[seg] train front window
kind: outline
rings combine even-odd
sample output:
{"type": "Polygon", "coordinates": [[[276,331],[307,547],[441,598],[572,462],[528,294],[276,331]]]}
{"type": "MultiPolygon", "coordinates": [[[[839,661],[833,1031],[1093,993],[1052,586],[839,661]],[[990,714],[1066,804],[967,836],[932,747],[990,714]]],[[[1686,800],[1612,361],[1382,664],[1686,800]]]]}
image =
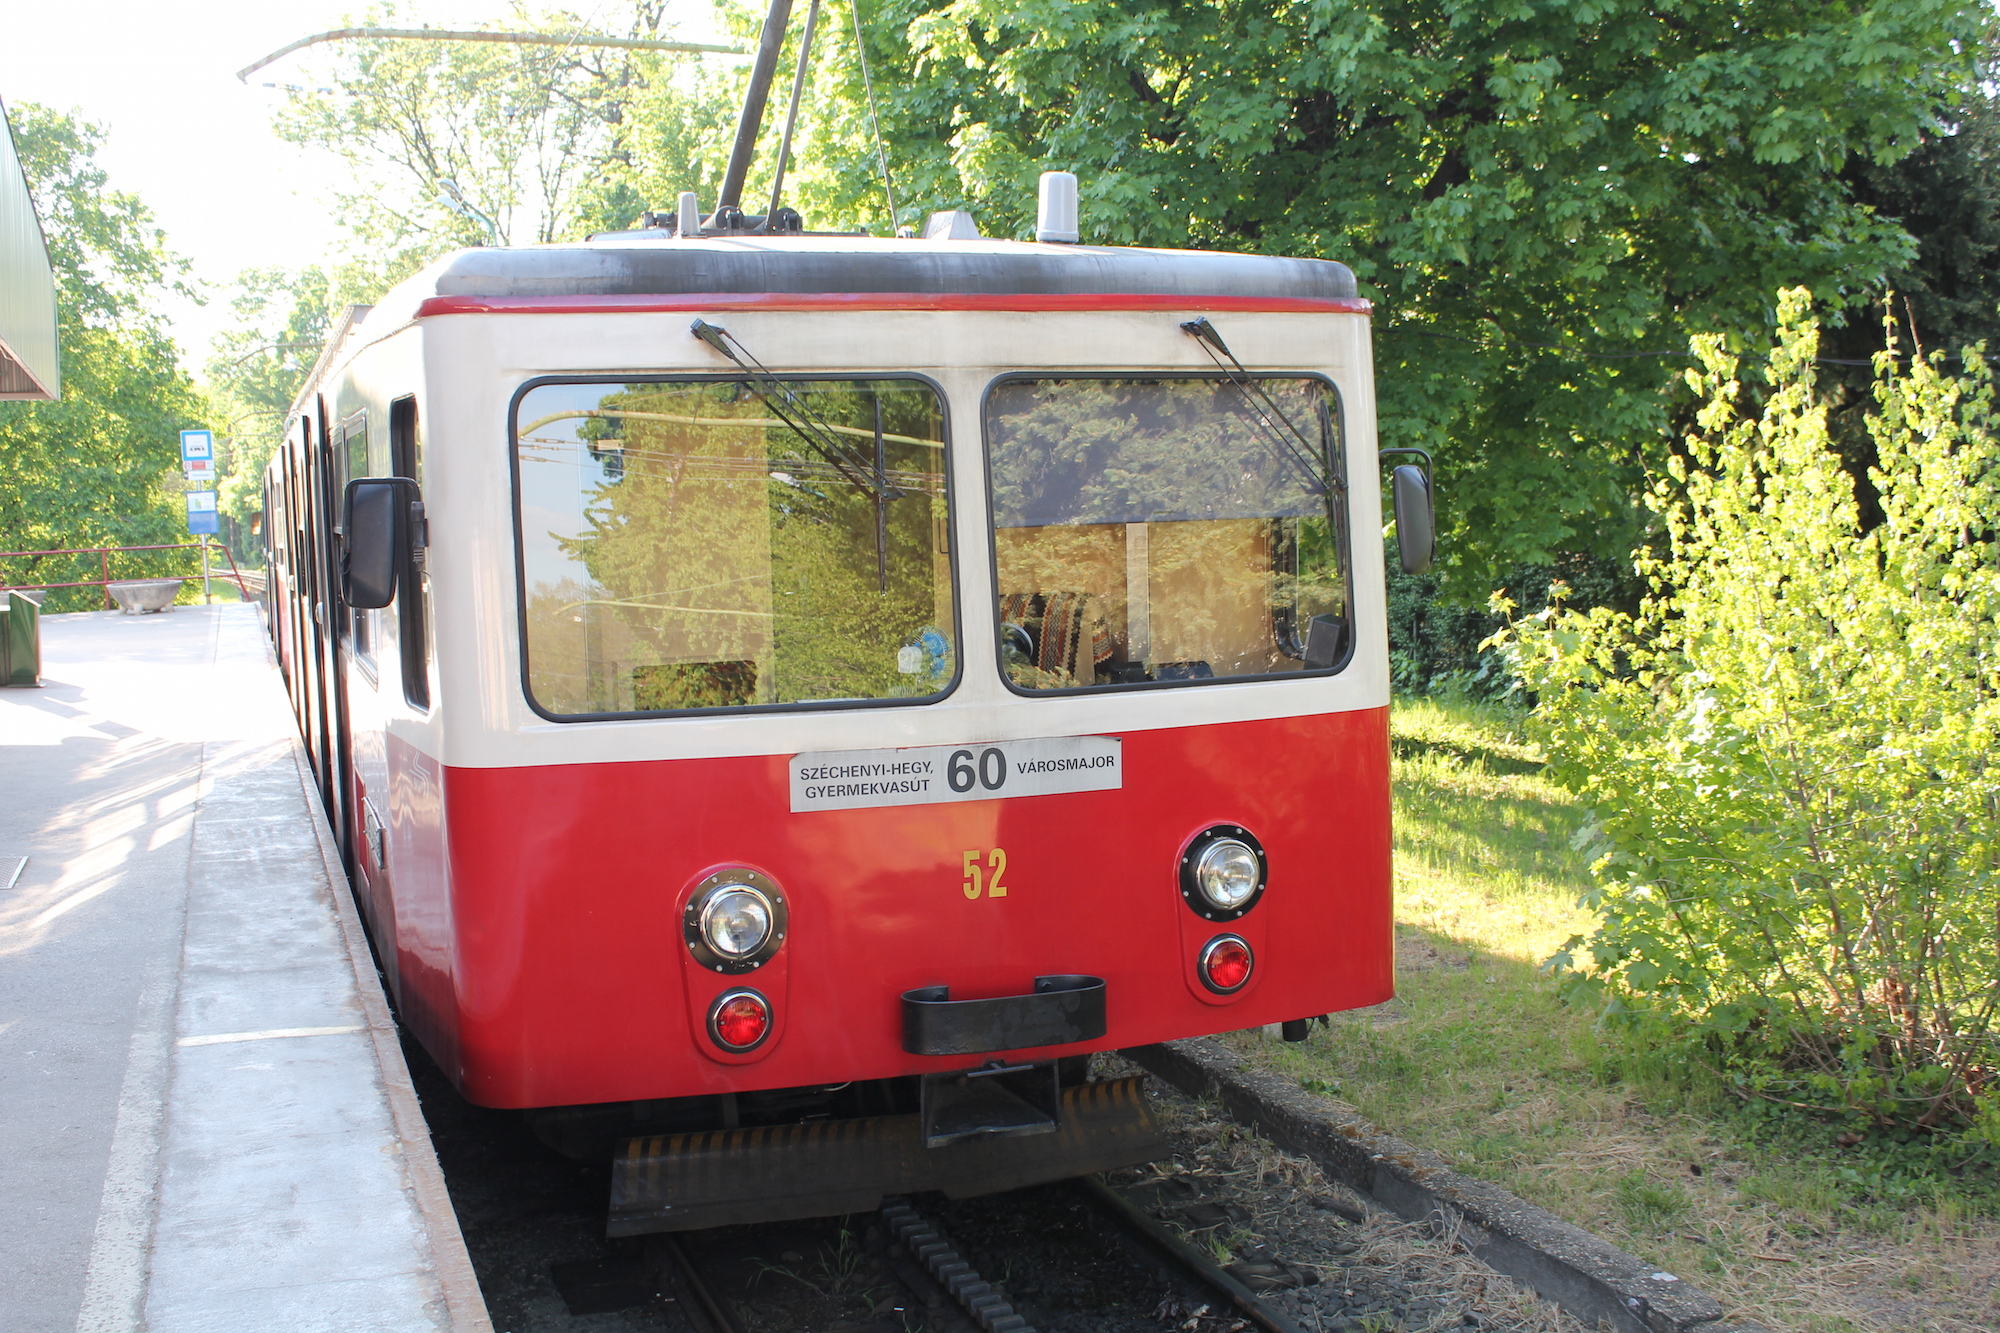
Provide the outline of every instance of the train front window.
{"type": "Polygon", "coordinates": [[[546,714],[563,717],[924,699],[942,694],[956,674],[943,405],[932,387],[908,380],[753,380],[541,382],[518,396],[514,411],[526,672],[531,699],[546,714]]]}
{"type": "Polygon", "coordinates": [[[1338,403],[1332,386],[1317,378],[1020,378],[1004,379],[989,392],[985,415],[993,514],[1000,659],[1010,686],[1030,692],[1268,676],[1331,668],[1346,659],[1349,628],[1344,489],[1338,403]]]}

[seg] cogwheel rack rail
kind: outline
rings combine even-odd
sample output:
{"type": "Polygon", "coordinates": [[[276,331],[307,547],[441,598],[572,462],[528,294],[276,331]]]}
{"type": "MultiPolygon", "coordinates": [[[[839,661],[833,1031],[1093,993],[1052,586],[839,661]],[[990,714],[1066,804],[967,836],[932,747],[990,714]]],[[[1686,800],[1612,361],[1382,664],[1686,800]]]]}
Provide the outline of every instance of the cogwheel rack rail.
{"type": "MultiPolygon", "coordinates": [[[[1135,1250],[1150,1259],[1186,1289],[1203,1294],[1217,1309],[1269,1333],[1307,1333],[1302,1327],[1264,1301],[1209,1257],[1091,1176],[1067,1182],[1077,1198],[1119,1231],[1135,1250]]],[[[883,1230],[909,1261],[898,1275],[918,1299],[930,1294],[921,1288],[934,1283],[981,1333],[1037,1333],[1033,1324],[1010,1303],[1004,1292],[980,1274],[952,1243],[942,1229],[906,1198],[889,1198],[876,1215],[883,1230]]],[[[717,1333],[744,1333],[747,1323],[671,1232],[648,1238],[677,1271],[717,1333]]]]}

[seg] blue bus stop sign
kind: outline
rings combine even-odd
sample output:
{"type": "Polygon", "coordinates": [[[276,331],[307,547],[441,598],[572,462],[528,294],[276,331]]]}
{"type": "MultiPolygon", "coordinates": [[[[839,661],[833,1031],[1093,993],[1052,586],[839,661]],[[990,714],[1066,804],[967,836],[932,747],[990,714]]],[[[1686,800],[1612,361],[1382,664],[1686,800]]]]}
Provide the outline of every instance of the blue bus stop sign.
{"type": "Polygon", "coordinates": [[[213,534],[219,533],[218,514],[216,508],[216,491],[194,491],[185,493],[188,527],[190,535],[213,534]]]}

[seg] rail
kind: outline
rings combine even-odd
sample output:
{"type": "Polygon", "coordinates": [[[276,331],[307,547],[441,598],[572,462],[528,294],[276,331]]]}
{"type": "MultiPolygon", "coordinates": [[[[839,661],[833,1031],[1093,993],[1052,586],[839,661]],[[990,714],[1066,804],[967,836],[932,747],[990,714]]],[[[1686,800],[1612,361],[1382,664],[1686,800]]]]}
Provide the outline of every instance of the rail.
{"type": "MultiPolygon", "coordinates": [[[[885,1239],[893,1242],[889,1270],[918,1304],[939,1311],[954,1301],[980,1333],[1036,1333],[1035,1327],[1013,1307],[1002,1285],[985,1280],[941,1230],[904,1197],[886,1197],[877,1216],[885,1239]]],[[[1267,1333],[1306,1333],[1304,1327],[1276,1306],[1264,1300],[1210,1256],[1119,1195],[1093,1175],[1068,1182],[1076,1198],[1121,1233],[1185,1290],[1206,1294],[1214,1318],[1240,1330],[1251,1326],[1267,1333]]],[[[674,1273],[719,1333],[740,1333],[751,1325],[673,1233],[655,1233],[646,1240],[653,1271],[670,1282],[674,1273]]],[[[1183,1327],[1196,1327],[1196,1318],[1183,1327]]]]}
{"type": "Polygon", "coordinates": [[[0,580],[0,592],[10,588],[25,589],[48,589],[72,587],[99,586],[103,588],[105,608],[112,609],[113,601],[108,585],[115,581],[110,575],[110,556],[117,553],[178,550],[217,550],[223,553],[229,565],[230,576],[237,584],[245,602],[252,600],[246,581],[226,543],[179,543],[171,544],[57,549],[30,551],[0,551],[0,560],[46,556],[99,554],[101,578],[94,580],[40,583],[16,583],[0,580]]]}

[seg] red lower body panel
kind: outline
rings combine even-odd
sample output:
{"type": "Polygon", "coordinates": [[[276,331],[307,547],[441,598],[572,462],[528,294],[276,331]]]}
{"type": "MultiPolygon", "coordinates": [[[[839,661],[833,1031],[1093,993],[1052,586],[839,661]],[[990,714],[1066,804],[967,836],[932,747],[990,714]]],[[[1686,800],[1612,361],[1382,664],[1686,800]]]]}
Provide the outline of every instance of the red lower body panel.
{"type": "Polygon", "coordinates": [[[946,984],[955,1000],[1026,993],[1040,974],[1090,974],[1106,978],[1108,1031],[1102,1040],[1008,1056],[1042,1058],[1237,1029],[1377,1003],[1393,993],[1387,709],[1125,734],[1122,789],[955,804],[791,813],[784,756],[443,771],[443,873],[398,878],[396,920],[419,929],[399,945],[405,1008],[423,1013],[420,1035],[476,1103],[524,1107],[660,1098],[886,1077],[978,1064],[978,1059],[910,1056],[901,1049],[901,992],[946,984]],[[720,977],[696,965],[683,942],[680,912],[687,894],[708,872],[737,864],[774,878],[790,902],[790,934],[777,958],[749,976],[720,977]],[[1215,822],[1244,825],[1265,845],[1269,888],[1245,918],[1215,926],[1194,915],[1178,893],[1177,856],[1190,837],[1215,822]],[[773,1034],[750,1059],[718,1060],[702,1029],[706,1001],[741,983],[763,989],[778,1010],[773,1034]],[[1244,936],[1257,954],[1245,989],[1224,1000],[1200,987],[1193,962],[1202,944],[1224,929],[1244,936]],[[974,897],[968,853],[981,870],[974,897]],[[448,902],[402,901],[443,893],[448,902]]]}

